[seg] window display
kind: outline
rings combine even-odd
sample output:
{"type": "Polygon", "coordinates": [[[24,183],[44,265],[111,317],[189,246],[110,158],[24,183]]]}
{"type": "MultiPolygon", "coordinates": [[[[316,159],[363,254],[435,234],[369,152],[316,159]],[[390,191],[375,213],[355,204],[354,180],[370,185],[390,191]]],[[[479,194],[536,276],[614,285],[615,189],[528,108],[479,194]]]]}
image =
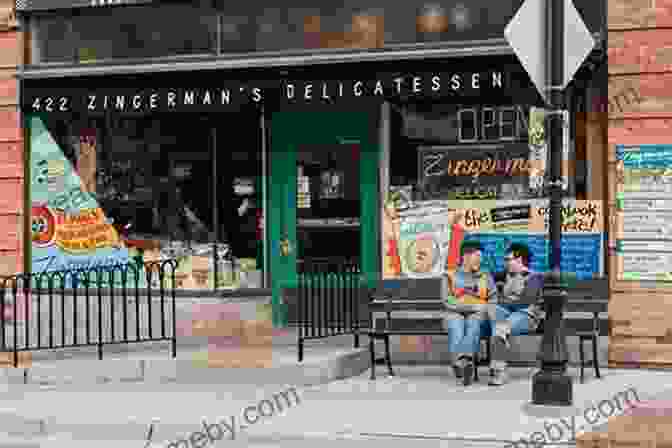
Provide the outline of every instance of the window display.
{"type": "MultiPolygon", "coordinates": [[[[428,112],[412,104],[397,109],[396,119],[405,121],[404,125],[391,127],[400,130],[392,136],[389,191],[382,213],[382,232],[383,274],[385,278],[433,276],[445,271],[454,260],[456,249],[462,241],[478,241],[484,249],[484,265],[491,271],[503,269],[503,255],[507,247],[514,243],[525,243],[536,255],[531,263],[536,271],[548,270],[549,249],[548,240],[548,195],[543,187],[546,174],[548,152],[543,123],[543,110],[527,106],[482,106],[436,105],[428,112]],[[431,127],[443,127],[442,132],[431,132],[431,127]]],[[[600,201],[579,201],[570,196],[575,190],[576,179],[567,179],[569,187],[563,200],[562,227],[562,270],[576,273],[581,280],[604,276],[604,254],[603,209],[600,201]]],[[[572,153],[565,153],[566,160],[572,153]]]]}
{"type": "Polygon", "coordinates": [[[33,245],[32,250],[32,271],[39,272],[138,261],[154,261],[169,258],[179,259],[176,277],[178,287],[186,289],[261,287],[257,260],[262,242],[257,236],[257,211],[262,199],[256,195],[253,176],[231,182],[228,193],[217,184],[235,172],[256,175],[258,157],[254,153],[242,162],[231,157],[231,153],[220,152],[214,162],[211,136],[215,131],[209,121],[192,116],[179,118],[182,126],[174,126],[175,118],[91,119],[31,118],[31,184],[33,245]],[[214,205],[215,187],[219,194],[218,205],[214,205]]]}

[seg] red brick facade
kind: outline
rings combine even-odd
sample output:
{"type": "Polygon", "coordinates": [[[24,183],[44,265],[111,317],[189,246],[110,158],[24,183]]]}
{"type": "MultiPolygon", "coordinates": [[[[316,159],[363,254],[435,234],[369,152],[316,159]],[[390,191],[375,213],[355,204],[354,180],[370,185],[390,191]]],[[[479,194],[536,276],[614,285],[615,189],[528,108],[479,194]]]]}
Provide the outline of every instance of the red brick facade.
{"type": "Polygon", "coordinates": [[[17,84],[15,76],[17,66],[20,62],[20,36],[11,9],[3,6],[4,2],[0,0],[0,193],[0,275],[11,274],[22,270],[22,231],[23,197],[23,140],[17,103],[17,84]]]}
{"type": "MultiPolygon", "coordinates": [[[[672,144],[672,42],[672,0],[609,0],[608,8],[609,18],[609,202],[612,219],[615,209],[615,144],[672,144]]],[[[612,296],[609,308],[611,327],[609,354],[610,366],[672,366],[672,325],[669,318],[672,313],[672,285],[660,283],[651,288],[645,288],[638,282],[618,281],[615,275],[611,275],[612,296]]],[[[610,244],[613,246],[616,220],[610,219],[610,244]]],[[[615,272],[617,259],[613,256],[610,261],[611,273],[615,272]]]]}

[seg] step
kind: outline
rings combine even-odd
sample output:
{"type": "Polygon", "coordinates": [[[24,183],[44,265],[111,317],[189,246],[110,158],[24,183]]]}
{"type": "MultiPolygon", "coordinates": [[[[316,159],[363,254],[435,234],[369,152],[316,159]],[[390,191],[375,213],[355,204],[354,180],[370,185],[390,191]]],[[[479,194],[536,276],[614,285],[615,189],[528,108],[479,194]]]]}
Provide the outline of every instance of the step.
{"type": "Polygon", "coordinates": [[[217,347],[198,345],[188,348],[178,346],[176,359],[171,357],[170,345],[165,343],[152,343],[131,351],[111,353],[105,352],[103,359],[97,360],[95,348],[68,349],[70,356],[64,356],[64,349],[58,358],[34,360],[18,368],[5,367],[0,374],[0,384],[30,384],[44,386],[53,386],[73,384],[138,383],[215,384],[225,383],[244,384],[289,384],[306,385],[321,384],[359,374],[369,368],[369,356],[364,343],[358,350],[352,347],[352,337],[335,337],[328,340],[306,344],[303,362],[299,363],[296,345],[246,346],[217,347]]]}

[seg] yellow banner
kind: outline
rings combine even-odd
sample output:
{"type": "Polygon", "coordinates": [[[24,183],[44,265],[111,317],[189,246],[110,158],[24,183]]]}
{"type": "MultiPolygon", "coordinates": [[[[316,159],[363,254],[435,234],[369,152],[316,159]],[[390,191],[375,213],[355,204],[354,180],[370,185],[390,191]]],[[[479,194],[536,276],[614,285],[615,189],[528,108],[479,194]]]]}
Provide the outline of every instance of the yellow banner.
{"type": "Polygon", "coordinates": [[[56,229],[55,244],[64,251],[74,254],[86,254],[96,249],[108,247],[123,247],[123,243],[114,227],[106,221],[103,211],[99,208],[95,209],[82,210],[74,214],[66,214],[57,210],[56,215],[56,229]]]}

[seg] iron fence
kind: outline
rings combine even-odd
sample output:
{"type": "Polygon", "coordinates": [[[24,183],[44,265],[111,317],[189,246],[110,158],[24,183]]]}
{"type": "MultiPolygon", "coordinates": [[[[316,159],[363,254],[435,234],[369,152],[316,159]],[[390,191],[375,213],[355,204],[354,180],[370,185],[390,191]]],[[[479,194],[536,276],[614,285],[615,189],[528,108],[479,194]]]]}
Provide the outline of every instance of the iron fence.
{"type": "Polygon", "coordinates": [[[349,334],[354,335],[354,347],[359,348],[360,308],[361,274],[358,263],[350,261],[332,262],[307,262],[301,265],[298,271],[298,286],[296,295],[298,335],[298,358],[300,363],[303,359],[304,345],[305,340],[320,339],[338,335],[349,334]]]}
{"type": "Polygon", "coordinates": [[[103,359],[103,345],[163,341],[171,341],[172,358],[176,358],[176,344],[175,259],[143,263],[116,264],[85,269],[76,269],[14,275],[0,279],[0,352],[13,352],[13,366],[18,367],[18,352],[90,346],[97,346],[98,359],[103,359]],[[156,326],[160,326],[160,334],[155,334],[156,326]]]}

